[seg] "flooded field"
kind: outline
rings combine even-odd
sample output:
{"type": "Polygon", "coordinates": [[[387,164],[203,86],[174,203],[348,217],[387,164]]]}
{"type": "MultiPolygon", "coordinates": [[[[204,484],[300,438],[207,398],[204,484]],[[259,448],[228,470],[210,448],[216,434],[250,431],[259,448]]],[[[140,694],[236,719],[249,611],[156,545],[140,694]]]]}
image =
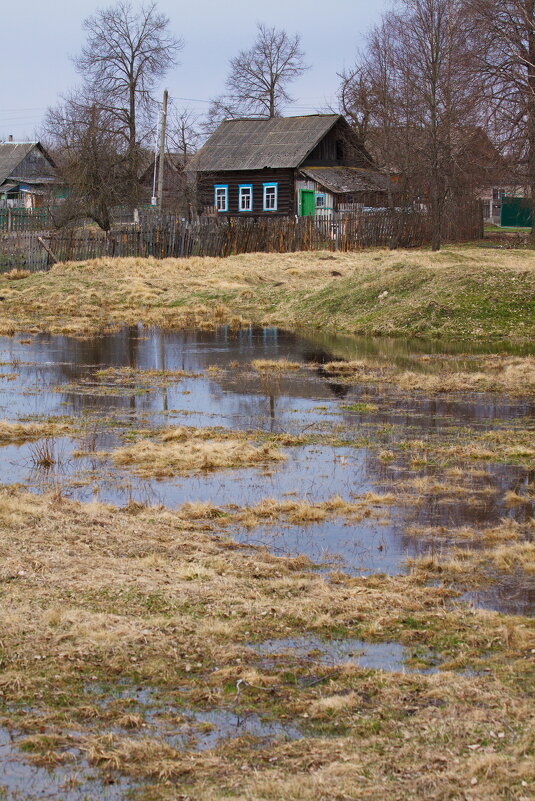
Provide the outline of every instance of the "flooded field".
{"type": "MultiPolygon", "coordinates": [[[[433,695],[433,681],[444,674],[461,695],[474,677],[486,676],[498,640],[514,644],[514,635],[470,638],[470,617],[477,609],[531,617],[535,611],[535,398],[528,393],[411,390],[406,375],[477,374],[486,349],[406,341],[291,334],[274,328],[175,332],[140,326],[86,340],[41,334],[0,338],[0,481],[6,496],[0,519],[16,527],[18,514],[30,514],[59,539],[63,525],[54,518],[69,501],[87,502],[87,513],[67,505],[66,543],[52,559],[46,539],[36,537],[32,559],[10,556],[0,578],[17,593],[18,583],[28,580],[36,592],[35,621],[46,607],[46,626],[53,627],[42,654],[20,657],[34,668],[53,645],[59,686],[53,689],[36,672],[31,692],[24,679],[0,678],[0,699],[12,689],[15,700],[0,709],[0,799],[190,798],[186,795],[150,795],[155,778],[176,782],[213,753],[240,764],[253,753],[294,753],[298,745],[342,734],[359,703],[367,716],[387,679],[365,678],[371,686],[358,690],[354,676],[395,676],[409,717],[426,704],[407,699],[412,692],[433,695]],[[226,610],[225,597],[240,598],[223,584],[234,570],[231,556],[247,565],[242,613],[226,610]],[[25,488],[50,500],[51,520],[25,506],[16,493],[25,488]],[[177,551],[180,539],[180,593],[164,589],[172,563],[163,554],[177,551]],[[87,600],[91,623],[61,609],[79,596],[87,600]],[[337,364],[360,360],[367,373],[348,376],[337,364]],[[62,588],[63,561],[72,558],[73,587],[62,588]],[[79,665],[79,679],[65,678],[62,658],[79,665]],[[111,517],[119,515],[123,534],[106,539],[111,517]],[[351,615],[345,593],[356,593],[364,611],[351,615]],[[278,582],[259,602],[254,582],[278,582]],[[204,607],[217,616],[203,643],[204,607]],[[386,620],[379,615],[386,598],[400,607],[386,620]],[[403,381],[385,380],[383,366],[405,372],[403,381]],[[188,632],[177,634],[184,614],[192,622],[188,632]],[[309,615],[315,628],[297,635],[309,615]],[[308,570],[292,588],[292,571],[308,570]],[[133,574],[114,563],[127,557],[133,574]],[[328,698],[322,695],[325,681],[335,688],[328,698]],[[68,642],[81,637],[81,643],[72,654],[68,642]],[[303,609],[292,609],[303,591],[303,609]],[[281,568],[273,557],[289,557],[281,568]],[[370,608],[378,620],[366,621],[370,608]]],[[[503,351],[503,358],[530,357],[530,348],[503,351]]]]}
{"type": "MultiPolygon", "coordinates": [[[[28,442],[3,444],[0,477],[3,484],[18,483],[38,491],[58,490],[70,497],[124,505],[132,502],[176,508],[186,503],[211,503],[229,516],[228,529],[239,542],[266,545],[274,554],[307,555],[316,563],[357,574],[404,572],[407,558],[443,550],[454,542],[456,530],[469,527],[475,530],[468,542],[477,549],[479,530],[509,519],[525,525],[532,517],[535,504],[534,468],[516,458],[460,458],[460,466],[432,454],[415,460],[410,442],[431,450],[519,427],[535,440],[535,400],[480,393],[411,393],[372,384],[350,384],[328,375],[322,366],[342,354],[349,359],[372,356],[413,370],[432,372],[437,362],[426,357],[432,349],[424,343],[326,337],[300,337],[273,329],[173,333],[139,327],[87,341],[45,336],[0,339],[0,415],[10,421],[59,422],[58,434],[28,442]],[[283,449],[283,461],[228,470],[194,470],[185,475],[150,477],[113,463],[112,452],[124,444],[176,426],[246,431],[261,439],[279,435],[296,436],[298,444],[283,449]],[[234,509],[254,506],[265,499],[324,502],[336,495],[350,502],[372,493],[386,497],[395,491],[396,497],[380,501],[357,521],[345,517],[266,522],[260,517],[253,527],[241,526],[234,509]],[[290,363],[289,370],[257,370],[252,365],[258,360],[283,360],[290,363]],[[422,529],[434,529],[434,536],[422,536],[422,529]]],[[[520,572],[470,596],[477,603],[506,611],[532,614],[535,607],[535,581],[520,572]]],[[[476,354],[451,349],[448,358],[461,368],[476,354]]]]}

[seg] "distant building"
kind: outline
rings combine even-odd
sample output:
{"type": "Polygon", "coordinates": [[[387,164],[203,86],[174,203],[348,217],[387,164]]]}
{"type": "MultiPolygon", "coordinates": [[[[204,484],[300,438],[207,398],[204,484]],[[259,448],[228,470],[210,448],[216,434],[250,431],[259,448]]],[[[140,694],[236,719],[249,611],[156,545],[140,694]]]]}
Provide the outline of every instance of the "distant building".
{"type": "Polygon", "coordinates": [[[485,222],[491,222],[497,225],[502,224],[501,220],[502,214],[502,205],[512,198],[526,200],[530,197],[529,189],[519,179],[515,184],[511,179],[507,183],[502,180],[502,182],[496,181],[495,185],[479,188],[479,197],[483,203],[483,214],[485,222]]]}
{"type": "Polygon", "coordinates": [[[57,170],[53,159],[39,142],[18,143],[11,140],[0,144],[0,207],[37,208],[45,205],[52,196],[56,200],[63,194],[57,180],[57,170]]]}
{"type": "Polygon", "coordinates": [[[230,119],[223,122],[191,160],[188,169],[196,172],[200,206],[213,208],[218,215],[266,217],[280,215],[325,216],[343,207],[386,206],[388,179],[376,169],[371,158],[343,116],[337,114],[319,115],[264,119],[230,119]]]}
{"type": "MultiPolygon", "coordinates": [[[[163,208],[174,211],[182,206],[182,200],[186,180],[185,175],[185,158],[183,154],[166,152],[164,160],[163,193],[163,208]]],[[[143,196],[142,200],[144,204],[150,204],[153,194],[153,190],[157,190],[157,182],[155,188],[154,175],[157,180],[159,165],[159,156],[150,155],[145,158],[140,171],[139,181],[142,187],[143,196]]]]}

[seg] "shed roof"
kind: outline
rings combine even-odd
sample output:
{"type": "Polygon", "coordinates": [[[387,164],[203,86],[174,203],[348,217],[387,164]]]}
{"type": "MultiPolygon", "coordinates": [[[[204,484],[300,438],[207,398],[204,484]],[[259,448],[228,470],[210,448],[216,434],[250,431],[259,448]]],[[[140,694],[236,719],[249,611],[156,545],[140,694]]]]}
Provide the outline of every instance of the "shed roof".
{"type": "Polygon", "coordinates": [[[301,169],[302,174],[320,184],[329,191],[335,194],[341,194],[366,191],[375,191],[386,192],[388,185],[388,177],[378,172],[355,167],[335,166],[333,167],[314,167],[301,169]]]}
{"type": "Polygon", "coordinates": [[[268,168],[297,168],[318,143],[343,116],[337,114],[321,115],[314,115],[295,117],[263,119],[232,119],[222,122],[191,162],[190,168],[203,172],[254,170],[268,168]]]}
{"type": "Polygon", "coordinates": [[[24,143],[10,142],[0,143],[0,185],[8,178],[14,174],[18,166],[36,146],[54,167],[55,166],[52,159],[39,142],[28,142],[24,143]]]}

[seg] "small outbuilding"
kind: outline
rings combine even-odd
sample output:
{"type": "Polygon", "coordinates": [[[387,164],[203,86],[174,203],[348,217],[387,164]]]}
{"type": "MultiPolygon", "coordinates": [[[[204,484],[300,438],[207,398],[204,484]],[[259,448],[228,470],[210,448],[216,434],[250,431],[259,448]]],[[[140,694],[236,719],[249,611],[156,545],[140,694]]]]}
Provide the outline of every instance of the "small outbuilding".
{"type": "Polygon", "coordinates": [[[61,192],[58,187],[56,173],[56,165],[53,159],[39,142],[27,142],[23,143],[15,142],[11,140],[0,144],[0,207],[36,208],[46,205],[47,198],[52,194],[56,199],[61,192]]]}
{"type": "Polygon", "coordinates": [[[262,119],[228,119],[222,123],[193,158],[188,168],[197,173],[198,197],[203,208],[212,207],[217,215],[251,216],[324,216],[338,210],[371,206],[386,206],[388,179],[375,166],[371,157],[343,116],[336,114],[317,114],[308,116],[262,119]]]}

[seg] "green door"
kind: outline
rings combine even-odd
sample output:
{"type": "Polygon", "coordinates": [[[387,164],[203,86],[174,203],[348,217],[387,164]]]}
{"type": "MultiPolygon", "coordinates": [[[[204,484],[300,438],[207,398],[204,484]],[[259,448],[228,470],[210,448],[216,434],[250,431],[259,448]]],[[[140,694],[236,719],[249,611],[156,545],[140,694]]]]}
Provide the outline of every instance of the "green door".
{"type": "Polygon", "coordinates": [[[300,192],[300,216],[315,216],[315,192],[312,190],[305,190],[301,189],[300,192]]]}

